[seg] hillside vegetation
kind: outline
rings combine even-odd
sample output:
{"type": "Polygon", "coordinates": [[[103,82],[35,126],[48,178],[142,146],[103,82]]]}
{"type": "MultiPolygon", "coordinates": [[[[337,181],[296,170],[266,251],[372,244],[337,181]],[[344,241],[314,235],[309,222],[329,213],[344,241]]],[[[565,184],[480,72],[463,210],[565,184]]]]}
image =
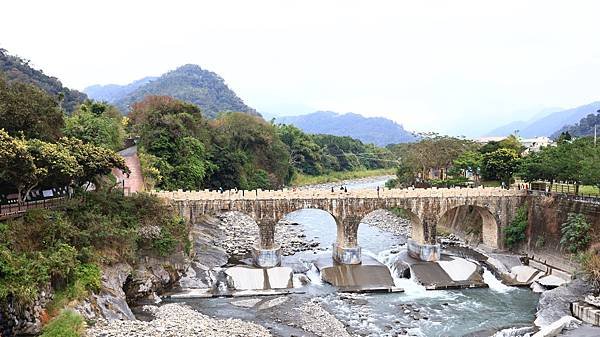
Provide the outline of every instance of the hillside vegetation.
{"type": "MultiPolygon", "coordinates": [[[[129,113],[133,104],[142,100],[146,97],[155,95],[162,96],[169,96],[198,106],[206,117],[213,118],[222,112],[242,112],[254,115],[259,115],[256,111],[247,105],[228,87],[220,76],[213,72],[203,69],[198,65],[187,64],[150,81],[137,81],[120,89],[112,87],[112,98],[106,101],[115,105],[125,114],[129,113]]],[[[110,96],[97,95],[93,87],[87,87],[91,97],[97,99],[110,98],[110,96]]]]}
{"type": "Polygon", "coordinates": [[[324,111],[320,111],[311,114],[296,116],[285,116],[276,118],[277,123],[293,125],[308,133],[315,134],[327,134],[339,136],[349,136],[359,140],[365,143],[371,143],[380,146],[385,146],[391,144],[403,143],[415,141],[417,137],[403,128],[403,126],[391,120],[380,117],[365,117],[358,114],[349,113],[345,114],[338,114],[334,112],[324,111]]]}
{"type": "MultiPolygon", "coordinates": [[[[578,123],[571,125],[567,125],[562,128],[553,134],[552,133],[552,138],[557,138],[563,133],[567,133],[573,137],[579,137],[594,136],[594,129],[596,126],[600,126],[600,114],[590,114],[585,117],[581,119],[578,123]]],[[[597,132],[600,132],[598,129],[597,132]]]]}
{"type": "Polygon", "coordinates": [[[9,83],[14,82],[20,82],[34,85],[47,93],[54,99],[60,102],[61,107],[68,113],[74,111],[77,106],[87,98],[86,94],[66,88],[62,84],[57,78],[46,75],[40,70],[35,69],[30,66],[28,61],[17,56],[11,55],[5,50],[0,48],[0,77],[4,77],[9,83]]]}

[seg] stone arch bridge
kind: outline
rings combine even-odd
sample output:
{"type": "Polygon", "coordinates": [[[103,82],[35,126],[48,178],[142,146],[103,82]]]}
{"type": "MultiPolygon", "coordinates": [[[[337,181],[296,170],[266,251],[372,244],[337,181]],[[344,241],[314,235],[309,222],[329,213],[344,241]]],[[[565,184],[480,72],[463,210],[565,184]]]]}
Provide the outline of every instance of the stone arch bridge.
{"type": "Polygon", "coordinates": [[[409,253],[415,257],[429,261],[439,259],[439,245],[436,245],[436,229],[440,220],[448,211],[465,206],[473,207],[481,216],[481,230],[483,243],[492,248],[503,248],[503,230],[515,216],[517,208],[525,201],[527,191],[492,188],[456,188],[454,189],[426,189],[352,190],[347,192],[311,189],[307,190],[249,191],[193,191],[155,192],[160,197],[169,199],[184,218],[193,224],[201,215],[213,215],[230,211],[237,211],[247,214],[255,220],[259,227],[259,237],[254,248],[254,257],[257,265],[266,267],[279,264],[281,260],[280,247],[274,240],[275,226],[286,214],[302,209],[319,209],[330,213],[337,223],[337,240],[333,248],[333,258],[340,263],[356,264],[361,262],[361,254],[357,236],[358,227],[363,217],[377,209],[401,208],[412,221],[412,238],[408,244],[409,253]]]}

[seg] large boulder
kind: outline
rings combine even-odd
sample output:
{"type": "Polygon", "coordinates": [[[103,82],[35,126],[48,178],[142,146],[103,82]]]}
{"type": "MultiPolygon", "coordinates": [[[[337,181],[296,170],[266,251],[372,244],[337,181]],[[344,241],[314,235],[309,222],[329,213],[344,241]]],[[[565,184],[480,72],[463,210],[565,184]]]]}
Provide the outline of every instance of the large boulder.
{"type": "Polygon", "coordinates": [[[103,318],[109,321],[114,320],[134,320],[135,317],[128,305],[123,287],[131,273],[133,269],[129,264],[123,263],[120,263],[102,267],[101,290],[96,294],[94,294],[89,298],[80,302],[75,308],[83,317],[89,320],[103,318]]]}
{"type": "Polygon", "coordinates": [[[545,292],[541,294],[538,305],[538,309],[536,315],[535,325],[542,327],[547,326],[565,316],[571,316],[571,303],[582,299],[588,293],[592,290],[589,284],[579,278],[570,283],[545,292]]]}
{"type": "Polygon", "coordinates": [[[144,256],[138,260],[133,271],[128,278],[123,287],[129,303],[134,303],[145,300],[154,300],[157,294],[160,294],[176,285],[189,267],[191,262],[188,256],[182,252],[177,252],[165,257],[159,257],[148,255],[144,256]]]}

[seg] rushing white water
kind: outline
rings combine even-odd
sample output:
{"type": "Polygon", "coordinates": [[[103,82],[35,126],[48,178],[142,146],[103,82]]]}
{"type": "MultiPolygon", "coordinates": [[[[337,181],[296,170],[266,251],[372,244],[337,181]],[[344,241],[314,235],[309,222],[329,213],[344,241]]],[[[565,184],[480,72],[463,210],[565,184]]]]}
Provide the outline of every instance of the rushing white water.
{"type": "Polygon", "coordinates": [[[313,285],[322,286],[323,282],[319,271],[316,267],[317,266],[312,265],[310,269],[306,272],[306,276],[311,280],[311,284],[313,285]]]}
{"type": "Polygon", "coordinates": [[[484,282],[488,285],[491,290],[501,293],[505,293],[515,289],[514,287],[507,286],[494,276],[488,269],[484,267],[484,271],[483,276],[484,282]]]}

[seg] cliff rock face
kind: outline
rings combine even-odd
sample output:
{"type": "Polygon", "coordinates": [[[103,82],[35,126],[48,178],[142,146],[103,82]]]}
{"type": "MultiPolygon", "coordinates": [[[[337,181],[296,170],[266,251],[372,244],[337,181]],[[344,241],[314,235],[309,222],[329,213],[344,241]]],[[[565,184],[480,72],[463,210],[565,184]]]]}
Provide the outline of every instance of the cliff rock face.
{"type": "MultiPolygon", "coordinates": [[[[566,221],[569,213],[582,213],[592,225],[591,233],[600,233],[600,200],[596,201],[578,199],[563,195],[553,195],[547,197],[541,196],[528,198],[529,207],[528,210],[528,236],[527,249],[530,251],[540,251],[548,253],[559,252],[561,248],[560,243],[561,234],[560,230],[561,224],[566,221]]],[[[598,241],[598,238],[593,238],[593,242],[598,241]]]]}
{"type": "Polygon", "coordinates": [[[0,336],[4,337],[8,337],[16,335],[34,335],[40,332],[43,324],[48,317],[44,308],[52,298],[53,294],[49,286],[44,289],[42,289],[36,299],[31,303],[24,305],[13,299],[9,299],[6,303],[0,303],[0,336]]]}
{"type": "MultiPolygon", "coordinates": [[[[136,320],[129,305],[136,304],[141,301],[155,299],[157,295],[173,287],[179,280],[190,265],[190,258],[184,252],[177,252],[165,257],[143,256],[132,266],[126,263],[119,263],[102,267],[101,290],[85,299],[68,304],[85,318],[91,320],[136,320]]],[[[53,299],[53,291],[49,286],[41,291],[37,299],[32,304],[22,304],[12,300],[5,303],[0,303],[0,336],[5,337],[17,335],[35,335],[40,333],[44,322],[48,320],[48,316],[44,308],[53,299]]]]}
{"type": "Polygon", "coordinates": [[[103,268],[102,273],[102,286],[99,294],[94,294],[88,299],[81,302],[75,309],[87,319],[92,319],[103,318],[107,320],[124,320],[135,319],[133,314],[127,303],[125,293],[123,290],[123,285],[131,274],[133,268],[129,265],[125,263],[121,263],[103,268]]]}
{"type": "Polygon", "coordinates": [[[144,256],[137,261],[133,271],[124,282],[123,287],[127,300],[128,304],[136,304],[141,301],[151,301],[156,299],[160,294],[176,285],[190,265],[190,259],[184,252],[177,252],[166,257],[144,256]]]}

